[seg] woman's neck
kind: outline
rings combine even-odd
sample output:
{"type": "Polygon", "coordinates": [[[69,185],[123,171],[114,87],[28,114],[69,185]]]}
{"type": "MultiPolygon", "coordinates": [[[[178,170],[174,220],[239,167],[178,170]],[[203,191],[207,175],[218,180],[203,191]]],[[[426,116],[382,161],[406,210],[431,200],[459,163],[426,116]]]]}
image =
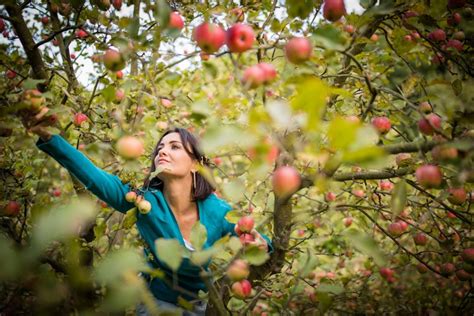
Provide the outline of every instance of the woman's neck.
{"type": "Polygon", "coordinates": [[[179,179],[173,179],[166,181],[163,190],[163,194],[176,216],[180,216],[187,215],[192,209],[194,202],[192,202],[191,190],[192,186],[192,177],[187,177],[179,179]]]}

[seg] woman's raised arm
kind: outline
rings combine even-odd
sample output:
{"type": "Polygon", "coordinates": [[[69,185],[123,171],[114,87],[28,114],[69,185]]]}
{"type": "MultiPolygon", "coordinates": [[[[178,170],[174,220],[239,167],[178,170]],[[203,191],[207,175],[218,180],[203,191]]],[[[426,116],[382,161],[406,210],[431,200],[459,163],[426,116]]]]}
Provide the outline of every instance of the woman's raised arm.
{"type": "Polygon", "coordinates": [[[126,193],[130,190],[129,184],[123,184],[120,179],[116,176],[108,173],[94,165],[85,155],[71,145],[59,135],[52,135],[48,138],[42,136],[36,143],[37,147],[52,157],[75,176],[80,182],[84,184],[87,189],[115,209],[121,212],[125,212],[135,206],[131,203],[127,202],[125,198],[126,193]]]}

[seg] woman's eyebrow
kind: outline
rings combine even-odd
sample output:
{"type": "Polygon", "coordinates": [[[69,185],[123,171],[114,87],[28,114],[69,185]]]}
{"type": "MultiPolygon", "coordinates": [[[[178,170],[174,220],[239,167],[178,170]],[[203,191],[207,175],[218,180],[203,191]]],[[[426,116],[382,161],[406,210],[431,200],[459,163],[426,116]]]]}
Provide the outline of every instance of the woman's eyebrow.
{"type": "MultiPolygon", "coordinates": [[[[172,140],[174,141],[170,141],[169,144],[173,143],[177,143],[182,144],[180,141],[172,140]]],[[[164,145],[165,144],[161,143],[156,147],[159,148],[160,148],[164,146],[164,145]]]]}

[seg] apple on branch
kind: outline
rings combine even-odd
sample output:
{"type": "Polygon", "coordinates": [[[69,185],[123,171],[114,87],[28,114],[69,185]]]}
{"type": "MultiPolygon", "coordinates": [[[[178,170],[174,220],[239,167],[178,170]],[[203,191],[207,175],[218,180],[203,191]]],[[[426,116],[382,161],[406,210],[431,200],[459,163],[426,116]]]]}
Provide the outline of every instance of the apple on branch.
{"type": "Polygon", "coordinates": [[[312,53],[312,47],[311,43],[307,38],[301,37],[294,37],[288,41],[288,42],[285,46],[285,54],[288,60],[292,63],[296,64],[300,64],[306,61],[311,57],[312,53]]]}
{"type": "Polygon", "coordinates": [[[290,166],[282,166],[277,168],[274,173],[272,179],[273,189],[276,196],[280,198],[284,198],[289,196],[298,190],[301,184],[301,180],[300,176],[298,172],[294,167],[290,166]]]}
{"type": "Polygon", "coordinates": [[[117,141],[116,147],[117,151],[123,158],[128,159],[135,159],[143,155],[144,151],[144,147],[142,142],[137,138],[133,136],[124,136],[117,141]]]}
{"type": "Polygon", "coordinates": [[[247,51],[251,48],[255,40],[255,35],[253,29],[248,25],[240,23],[237,23],[227,30],[226,44],[231,52],[240,53],[247,51]]]}
{"type": "Polygon", "coordinates": [[[224,45],[226,37],[225,31],[218,25],[206,22],[205,22],[197,26],[193,31],[193,38],[197,43],[197,44],[204,52],[209,53],[213,53],[219,50],[220,47],[224,45]]]}

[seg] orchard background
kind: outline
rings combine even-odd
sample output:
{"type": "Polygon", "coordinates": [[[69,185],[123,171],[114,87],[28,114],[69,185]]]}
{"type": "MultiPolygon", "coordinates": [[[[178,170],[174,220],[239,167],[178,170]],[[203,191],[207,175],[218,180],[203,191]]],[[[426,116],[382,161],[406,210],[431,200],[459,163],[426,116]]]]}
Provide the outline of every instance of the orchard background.
{"type": "MultiPolygon", "coordinates": [[[[139,300],[154,305],[138,271],[146,271],[158,277],[161,271],[149,271],[140,251],[141,243],[134,223],[136,208],[123,216],[89,194],[66,170],[35,147],[37,137],[22,127],[20,118],[50,109],[42,124],[59,133],[102,168],[139,188],[149,171],[151,153],[161,133],[171,126],[183,126],[199,135],[214,167],[200,170],[217,186],[217,194],[230,202],[234,209],[227,218],[234,223],[245,214],[253,216],[258,230],[272,237],[274,250],[269,256],[261,249],[243,246],[238,238],[225,238],[211,248],[189,254],[175,241],[157,240],[167,250],[161,259],[177,268],[185,255],[198,265],[213,257],[212,271],[203,274],[210,286],[208,314],[288,315],[334,313],[473,314],[474,242],[472,232],[474,108],[473,1],[455,0],[419,1],[361,0],[362,14],[344,14],[344,7],[339,0],[313,1],[167,1],[128,0],[20,1],[4,0],[0,6],[1,55],[0,104],[0,182],[1,190],[0,243],[0,314],[132,313],[139,300]],[[226,268],[237,257],[250,264],[251,294],[233,291],[226,268]],[[90,72],[90,85],[84,86],[77,77],[90,72]],[[202,29],[204,21],[215,24],[210,33],[202,29]]],[[[206,230],[198,224],[193,231],[192,245],[202,245],[206,230]]]]}

